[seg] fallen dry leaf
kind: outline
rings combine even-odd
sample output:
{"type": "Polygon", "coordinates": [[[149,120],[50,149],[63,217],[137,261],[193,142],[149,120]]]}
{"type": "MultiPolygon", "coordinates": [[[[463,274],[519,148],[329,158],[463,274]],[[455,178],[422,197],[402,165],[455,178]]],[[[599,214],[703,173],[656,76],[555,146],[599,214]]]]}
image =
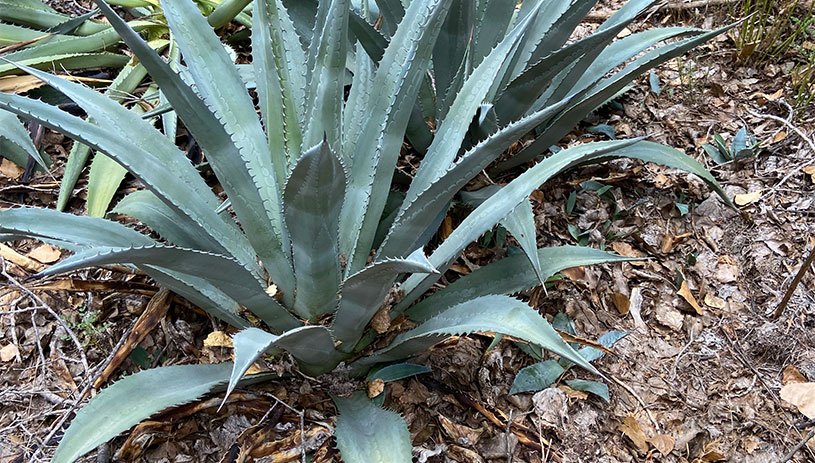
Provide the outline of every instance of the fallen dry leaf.
{"type": "Polygon", "coordinates": [[[666,456],[674,449],[675,444],[675,440],[672,436],[665,434],[658,434],[648,439],[648,442],[652,444],[660,453],[661,455],[666,456]]]}
{"type": "Polygon", "coordinates": [[[728,459],[724,455],[716,451],[710,451],[703,455],[700,459],[701,461],[711,463],[726,461],[728,459]]]}
{"type": "Polygon", "coordinates": [[[755,191],[744,194],[735,194],[734,201],[736,205],[741,206],[747,205],[752,203],[758,200],[761,196],[761,193],[760,189],[755,191]]]}
{"type": "Polygon", "coordinates": [[[782,374],[782,383],[783,385],[799,383],[806,383],[807,380],[800,372],[795,366],[789,365],[783,369],[782,374]]]}
{"type": "Polygon", "coordinates": [[[714,308],[721,309],[726,307],[726,301],[718,297],[711,293],[707,293],[704,297],[704,303],[710,307],[714,308]]]}
{"type": "Polygon", "coordinates": [[[686,280],[683,280],[679,289],[678,294],[687,302],[692,306],[698,315],[703,315],[704,311],[701,306],[700,306],[691,292],[689,288],[686,280]]]}
{"type": "Polygon", "coordinates": [[[742,445],[748,454],[752,454],[759,446],[758,440],[755,437],[751,436],[742,441],[742,445]]]}
{"type": "Polygon", "coordinates": [[[233,344],[232,340],[225,332],[221,331],[214,331],[209,334],[205,339],[203,343],[204,347],[223,347],[232,348],[233,344]]]}
{"type": "Polygon", "coordinates": [[[630,306],[630,302],[629,298],[624,294],[615,292],[611,294],[611,298],[615,306],[621,315],[625,315],[629,313],[630,306]]]}
{"type": "Polygon", "coordinates": [[[479,440],[484,431],[484,428],[471,428],[467,426],[458,424],[452,421],[439,413],[438,417],[442,430],[455,442],[469,446],[473,446],[478,443],[479,440]]]}
{"type": "Polygon", "coordinates": [[[722,255],[717,260],[717,264],[716,279],[723,283],[728,283],[736,281],[740,272],[739,269],[739,264],[731,257],[727,255],[722,255]]]}
{"type": "Polygon", "coordinates": [[[812,182],[815,182],[815,165],[811,165],[813,166],[807,166],[802,168],[803,172],[809,175],[812,182]]]}
{"type": "Polygon", "coordinates": [[[639,423],[633,415],[627,415],[623,422],[618,428],[623,434],[631,440],[642,453],[644,453],[648,451],[647,437],[642,430],[639,423]]]}
{"type": "Polygon", "coordinates": [[[384,380],[380,378],[377,378],[367,384],[367,393],[369,398],[373,398],[378,396],[384,392],[384,384],[385,386],[384,380]]]}
{"type": "MultiPolygon", "coordinates": [[[[612,243],[612,249],[617,253],[625,257],[638,258],[645,257],[644,253],[634,248],[630,245],[623,242],[616,241],[612,243]]],[[[630,262],[631,265],[640,266],[644,265],[646,262],[630,262]]]]}
{"type": "Polygon", "coordinates": [[[781,132],[776,133],[771,143],[772,144],[774,144],[784,140],[787,136],[787,133],[783,131],[779,131],[781,132]]]}
{"type": "Polygon", "coordinates": [[[804,383],[791,383],[783,386],[780,391],[780,396],[783,400],[796,406],[800,412],[810,419],[815,419],[815,383],[809,382],[804,383]]]}
{"type": "Polygon", "coordinates": [[[43,244],[32,250],[28,255],[28,257],[32,258],[44,264],[49,264],[58,261],[61,256],[60,250],[54,247],[47,244],[43,244]]]}
{"type": "Polygon", "coordinates": [[[19,357],[19,351],[17,347],[13,344],[9,344],[0,349],[0,361],[7,362],[11,360],[16,357],[19,357]]]}
{"type": "Polygon", "coordinates": [[[22,176],[24,172],[24,168],[17,165],[7,159],[3,159],[0,165],[0,174],[6,177],[13,179],[17,179],[22,176]]]}
{"type": "Polygon", "coordinates": [[[577,390],[565,385],[559,385],[559,389],[563,390],[569,398],[581,400],[584,400],[588,398],[588,393],[584,391],[577,390]]]}
{"type": "Polygon", "coordinates": [[[566,276],[569,280],[574,281],[580,281],[584,280],[586,276],[584,267],[574,267],[561,270],[560,273],[566,276]]]}
{"type": "Polygon", "coordinates": [[[452,234],[453,230],[453,224],[451,216],[447,216],[443,221],[440,227],[439,231],[439,235],[442,240],[446,239],[448,237],[452,234]]]}

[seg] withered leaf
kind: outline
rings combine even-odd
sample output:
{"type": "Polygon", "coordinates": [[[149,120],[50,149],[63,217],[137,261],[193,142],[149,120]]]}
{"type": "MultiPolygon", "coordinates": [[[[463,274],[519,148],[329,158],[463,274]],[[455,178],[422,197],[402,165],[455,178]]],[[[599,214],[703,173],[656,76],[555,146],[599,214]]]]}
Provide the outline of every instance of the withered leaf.
{"type": "Polygon", "coordinates": [[[646,435],[642,430],[639,423],[634,416],[629,414],[618,428],[625,436],[629,438],[632,443],[637,447],[640,452],[644,453],[648,451],[648,447],[646,435]]]}
{"type": "Polygon", "coordinates": [[[678,294],[687,302],[691,305],[698,315],[703,315],[704,311],[698,303],[693,295],[690,290],[686,280],[683,280],[679,289],[678,294]]]}

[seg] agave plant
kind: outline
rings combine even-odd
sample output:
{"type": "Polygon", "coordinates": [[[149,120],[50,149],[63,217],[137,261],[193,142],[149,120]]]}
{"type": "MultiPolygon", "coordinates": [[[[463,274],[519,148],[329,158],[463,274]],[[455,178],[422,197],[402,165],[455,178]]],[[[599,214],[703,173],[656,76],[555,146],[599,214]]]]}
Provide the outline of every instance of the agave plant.
{"type": "MultiPolygon", "coordinates": [[[[169,366],[136,373],[103,390],[81,410],[63,436],[53,462],[69,462],[158,411],[226,386],[228,395],[256,359],[270,351],[286,350],[307,375],[321,375],[345,362],[354,376],[412,356],[453,334],[492,332],[505,334],[551,352],[591,372],[600,373],[559,336],[543,316],[511,294],[534,287],[564,268],[626,259],[597,250],[568,246],[537,249],[529,194],[553,176],[573,166],[625,156],[682,169],[700,176],[727,201],[715,179],[695,160],[672,148],[638,139],[579,144],[547,156],[506,185],[482,192],[470,214],[428,255],[424,250],[457,194],[519,139],[535,132],[538,138],[503,166],[520,164],[559,140],[583,116],[619,92],[641,72],[722,32],[672,28],[612,41],[652,1],[632,0],[589,37],[567,44],[568,36],[594,1],[525,0],[518,10],[504,0],[412,0],[404,10],[399,1],[381,0],[382,32],[372,28],[368,7],[352,12],[349,0],[319,1],[310,31],[295,8],[288,10],[282,0],[254,0],[251,68],[237,68],[192,0],[166,0],[161,4],[184,61],[176,71],[102,1],[98,6],[162,91],[183,124],[201,146],[229,201],[221,202],[175,144],[144,118],[90,88],[20,65],[85,109],[87,121],[37,100],[0,92],[0,108],[43,124],[108,155],[146,186],[120,200],[114,211],[140,220],[161,237],[159,241],[111,220],[29,208],[0,210],[0,238],[36,238],[76,252],[39,276],[116,263],[132,265],[234,328],[235,364],[169,366]],[[423,299],[419,299],[467,246],[498,223],[506,225],[526,254],[489,264],[423,299]],[[427,127],[415,124],[431,118],[436,129],[405,192],[391,193],[403,138],[420,140],[427,127]],[[373,349],[377,333],[369,324],[376,313],[410,318],[418,326],[398,334],[386,348],[373,349]],[[658,42],[680,34],[686,38],[645,53],[611,77],[608,72],[658,42]],[[255,87],[257,105],[246,88],[255,87]]],[[[340,415],[335,434],[344,462],[410,462],[409,432],[400,417],[358,394],[335,399],[340,415]]]]}

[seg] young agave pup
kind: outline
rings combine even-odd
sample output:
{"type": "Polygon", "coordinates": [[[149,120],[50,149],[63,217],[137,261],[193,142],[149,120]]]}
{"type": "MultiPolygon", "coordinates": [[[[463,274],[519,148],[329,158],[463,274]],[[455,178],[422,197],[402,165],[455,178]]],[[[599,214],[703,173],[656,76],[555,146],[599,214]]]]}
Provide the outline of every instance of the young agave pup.
{"type": "MultiPolygon", "coordinates": [[[[412,0],[404,10],[399,2],[381,1],[382,30],[372,28],[367,2],[355,13],[348,0],[305,1],[255,0],[252,11],[252,65],[237,67],[191,0],[164,0],[163,11],[184,60],[177,73],[101,0],[98,6],[142,64],[201,148],[230,201],[236,222],[174,142],[141,117],[93,89],[20,65],[81,106],[89,117],[83,120],[43,101],[0,92],[0,108],[36,121],[104,153],[124,167],[146,187],[123,198],[113,211],[138,219],[161,237],[158,241],[114,221],[30,208],[0,210],[0,233],[4,239],[36,238],[76,252],[40,274],[44,276],[112,263],[132,265],[234,328],[235,364],[169,366],[143,371],[116,382],[87,403],[65,432],[52,461],[68,463],[163,408],[191,401],[219,387],[231,391],[258,357],[271,350],[286,350],[307,375],[321,375],[346,362],[354,375],[413,356],[449,336],[480,331],[502,333],[547,350],[597,375],[598,371],[562,339],[542,315],[511,294],[533,287],[563,268],[625,259],[586,247],[537,247],[528,195],[553,176],[573,166],[624,156],[682,169],[700,177],[727,201],[715,179],[691,158],[674,149],[639,139],[586,143],[553,152],[486,197],[448,237],[426,255],[427,244],[459,191],[517,141],[535,130],[536,140],[494,169],[518,166],[544,153],[587,114],[623,90],[641,73],[723,32],[683,28],[650,29],[615,41],[619,32],[653,1],[631,0],[589,36],[567,44],[568,37],[595,1],[524,0],[519,9],[505,0],[412,0]],[[500,222],[509,224],[525,254],[487,265],[421,300],[422,295],[473,241],[500,222]],[[401,300],[389,307],[391,317],[404,314],[418,325],[397,335],[386,348],[372,349],[375,333],[368,324],[396,286],[401,300]],[[405,135],[423,158],[406,191],[391,192],[396,165],[405,135]],[[256,91],[260,117],[246,88],[256,91]],[[250,313],[262,322],[255,327],[242,314],[250,313]],[[270,296],[270,280],[281,296],[270,296]],[[436,126],[431,135],[426,119],[436,126]]],[[[411,462],[410,436],[403,420],[359,394],[335,399],[340,415],[335,434],[345,462],[411,462]]]]}

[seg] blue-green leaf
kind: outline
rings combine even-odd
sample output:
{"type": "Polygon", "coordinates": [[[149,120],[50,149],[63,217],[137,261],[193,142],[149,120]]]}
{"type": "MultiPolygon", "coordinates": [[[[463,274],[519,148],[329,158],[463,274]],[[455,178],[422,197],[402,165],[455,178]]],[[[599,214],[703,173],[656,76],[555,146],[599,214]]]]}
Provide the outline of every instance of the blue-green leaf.
{"type": "Polygon", "coordinates": [[[515,394],[527,392],[543,390],[553,384],[566,370],[555,360],[547,360],[547,361],[536,363],[522,369],[517,373],[510,390],[510,394],[515,394]]]}
{"type": "Polygon", "coordinates": [[[357,392],[349,398],[333,397],[339,413],[335,436],[343,461],[347,463],[410,463],[412,459],[412,447],[406,422],[398,414],[383,409],[374,404],[362,392],[357,392]]]}

